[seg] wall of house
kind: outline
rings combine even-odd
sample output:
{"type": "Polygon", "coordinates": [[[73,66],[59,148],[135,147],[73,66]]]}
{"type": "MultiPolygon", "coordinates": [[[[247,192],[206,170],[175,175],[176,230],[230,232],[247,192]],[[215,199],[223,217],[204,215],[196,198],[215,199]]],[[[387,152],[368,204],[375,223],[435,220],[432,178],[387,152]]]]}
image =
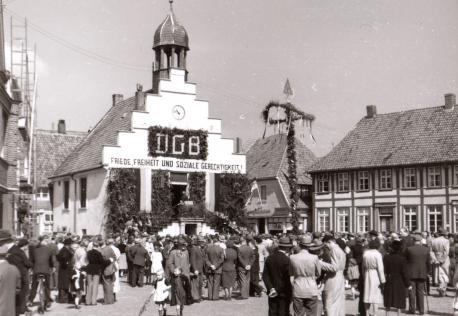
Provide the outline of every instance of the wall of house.
{"type": "Polygon", "coordinates": [[[317,192],[318,184],[318,174],[313,174],[314,184],[314,229],[318,230],[325,225],[320,220],[320,214],[329,212],[329,228],[338,232],[339,211],[348,210],[349,218],[349,231],[355,232],[359,231],[358,216],[362,209],[367,209],[369,213],[368,225],[367,230],[375,229],[379,231],[386,227],[382,218],[387,217],[386,211],[392,208],[391,230],[398,231],[402,226],[423,231],[437,230],[441,226],[452,232],[458,232],[458,183],[455,179],[454,168],[458,168],[453,164],[444,164],[439,166],[441,171],[440,178],[442,184],[438,187],[428,187],[428,166],[412,166],[416,168],[417,184],[416,188],[406,188],[404,184],[404,174],[405,168],[392,168],[392,189],[380,189],[380,169],[369,169],[371,181],[369,191],[357,191],[357,171],[349,171],[350,179],[350,189],[346,192],[337,192],[337,172],[329,173],[330,185],[329,192],[323,193],[317,192]],[[442,221],[434,221],[432,211],[437,205],[442,221]],[[411,208],[417,220],[409,223],[406,211],[411,208]]]}
{"type": "Polygon", "coordinates": [[[105,228],[107,209],[105,205],[106,199],[106,188],[108,181],[108,173],[105,169],[101,168],[87,172],[76,174],[73,178],[67,177],[57,178],[53,180],[54,190],[54,231],[67,231],[81,235],[84,231],[90,235],[103,234],[105,228]],[[80,194],[80,178],[87,178],[87,200],[85,208],[81,207],[80,194]],[[69,209],[64,209],[64,181],[70,181],[69,204],[69,209]]]}
{"type": "Polygon", "coordinates": [[[252,194],[246,206],[246,210],[249,217],[255,217],[255,218],[272,216],[276,208],[283,207],[288,207],[288,205],[278,180],[276,179],[260,179],[252,182],[251,190],[252,194]],[[261,195],[261,186],[266,186],[266,200],[261,200],[260,193],[261,195]]]}

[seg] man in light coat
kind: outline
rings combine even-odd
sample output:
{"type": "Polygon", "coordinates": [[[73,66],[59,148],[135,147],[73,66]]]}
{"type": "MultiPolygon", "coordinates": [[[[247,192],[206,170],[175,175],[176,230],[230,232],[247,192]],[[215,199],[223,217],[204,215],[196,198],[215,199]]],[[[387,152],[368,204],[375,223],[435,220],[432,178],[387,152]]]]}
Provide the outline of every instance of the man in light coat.
{"type": "Polygon", "coordinates": [[[346,263],[346,254],[336,243],[334,236],[327,235],[323,238],[323,242],[328,251],[326,261],[320,261],[322,270],[326,272],[324,279],[324,288],[323,292],[324,308],[327,315],[338,316],[345,316],[345,289],[344,287],[345,281],[343,273],[346,263]]]}
{"type": "Polygon", "coordinates": [[[441,227],[439,230],[439,236],[432,241],[431,252],[430,254],[432,263],[435,270],[435,276],[437,276],[439,285],[438,290],[440,296],[446,296],[447,284],[449,280],[449,273],[450,263],[449,252],[450,244],[449,240],[445,236],[447,235],[447,231],[441,227]]]}

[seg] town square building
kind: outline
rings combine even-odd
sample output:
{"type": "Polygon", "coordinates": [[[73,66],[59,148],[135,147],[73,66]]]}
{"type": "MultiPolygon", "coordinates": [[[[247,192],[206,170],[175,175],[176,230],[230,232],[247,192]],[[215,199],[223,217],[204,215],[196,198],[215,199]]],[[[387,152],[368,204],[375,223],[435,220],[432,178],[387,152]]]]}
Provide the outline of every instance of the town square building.
{"type": "MultiPolygon", "coordinates": [[[[88,133],[84,132],[67,130],[65,120],[59,120],[56,131],[53,127],[51,130],[39,129],[35,130],[35,141],[32,174],[35,186],[31,212],[31,230],[28,236],[35,237],[44,234],[48,234],[52,233],[54,229],[53,220],[53,213],[51,201],[53,194],[53,186],[49,184],[49,177],[53,175],[56,170],[88,133]]],[[[61,229],[59,227],[55,227],[57,231],[61,229]]]]}
{"type": "MultiPolygon", "coordinates": [[[[249,149],[246,154],[247,160],[247,175],[251,184],[251,194],[246,206],[247,223],[252,230],[258,233],[275,233],[286,232],[292,229],[291,221],[290,188],[287,180],[288,174],[287,149],[287,134],[276,134],[271,136],[257,140],[249,149]]],[[[315,155],[296,137],[297,174],[300,197],[297,207],[301,220],[298,228],[303,231],[310,231],[312,227],[312,201],[311,197],[312,187],[312,179],[307,170],[316,160],[315,155]]]]}
{"type": "MultiPolygon", "coordinates": [[[[155,33],[153,47],[155,58],[153,69],[152,89],[144,91],[141,85],[137,85],[135,96],[125,99],[121,95],[113,94],[113,103],[107,112],[83,140],[55,171],[51,178],[53,191],[54,228],[63,231],[91,235],[104,233],[109,209],[107,205],[107,186],[112,169],[139,169],[139,202],[138,209],[143,212],[152,212],[152,173],[162,169],[169,173],[173,204],[184,202],[189,192],[189,174],[197,172],[205,175],[205,206],[210,211],[214,211],[217,198],[216,185],[217,173],[245,173],[245,155],[234,153],[234,140],[222,138],[222,123],[220,119],[210,118],[208,102],[196,98],[196,84],[189,82],[186,62],[189,51],[189,41],[187,32],[178,22],[172,9],[155,33]]],[[[168,227],[167,233],[174,234],[185,233],[183,226],[168,227]]],[[[194,233],[206,233],[204,225],[198,225],[194,233]]]]}
{"type": "Polygon", "coordinates": [[[442,227],[453,233],[458,233],[458,111],[455,94],[445,94],[445,105],[377,115],[376,105],[367,106],[367,114],[328,155],[322,158],[311,167],[314,184],[314,230],[319,231],[356,232],[366,232],[374,229],[378,231],[397,231],[403,226],[412,231],[417,230],[435,232],[442,227]]]}

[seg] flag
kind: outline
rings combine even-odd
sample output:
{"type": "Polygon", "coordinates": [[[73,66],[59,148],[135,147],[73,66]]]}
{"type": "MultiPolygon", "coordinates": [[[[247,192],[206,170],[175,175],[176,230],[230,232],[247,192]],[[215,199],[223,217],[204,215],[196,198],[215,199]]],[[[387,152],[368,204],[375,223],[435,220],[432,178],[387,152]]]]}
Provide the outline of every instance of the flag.
{"type": "Polygon", "coordinates": [[[294,93],[292,89],[288,78],[287,78],[284,88],[283,92],[286,96],[288,100],[294,95],[294,93]]]}

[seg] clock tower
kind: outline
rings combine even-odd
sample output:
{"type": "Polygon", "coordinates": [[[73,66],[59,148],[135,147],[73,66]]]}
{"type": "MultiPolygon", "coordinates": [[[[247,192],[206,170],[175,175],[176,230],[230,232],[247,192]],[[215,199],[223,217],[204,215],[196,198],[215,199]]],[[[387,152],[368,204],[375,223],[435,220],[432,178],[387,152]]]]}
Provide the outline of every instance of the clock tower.
{"type": "Polygon", "coordinates": [[[170,79],[170,73],[172,68],[185,70],[185,81],[187,81],[186,59],[189,48],[189,40],[188,35],[184,27],[180,25],[175,16],[173,9],[173,0],[169,0],[170,4],[170,11],[163,22],[159,25],[154,34],[153,49],[155,53],[155,60],[153,63],[153,93],[158,93],[159,80],[164,79],[170,79]]]}

